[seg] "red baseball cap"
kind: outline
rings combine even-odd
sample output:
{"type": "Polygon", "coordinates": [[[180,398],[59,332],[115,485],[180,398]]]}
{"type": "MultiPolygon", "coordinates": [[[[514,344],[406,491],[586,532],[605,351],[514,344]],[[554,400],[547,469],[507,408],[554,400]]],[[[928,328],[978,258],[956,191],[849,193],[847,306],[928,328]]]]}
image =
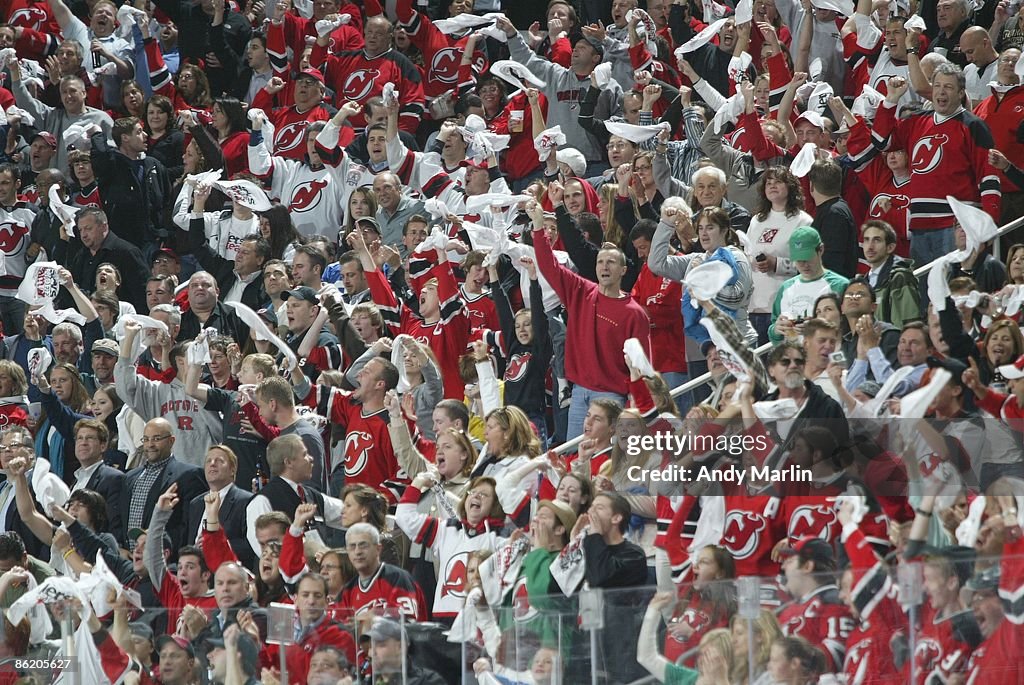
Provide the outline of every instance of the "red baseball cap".
{"type": "Polygon", "coordinates": [[[303,76],[307,76],[312,78],[316,80],[322,84],[325,84],[325,79],[322,73],[319,69],[313,68],[308,68],[303,70],[298,74],[297,78],[303,76]]]}
{"type": "Polygon", "coordinates": [[[489,170],[490,168],[488,159],[484,159],[479,161],[469,158],[462,160],[459,164],[460,167],[470,167],[485,170],[489,170]]]}

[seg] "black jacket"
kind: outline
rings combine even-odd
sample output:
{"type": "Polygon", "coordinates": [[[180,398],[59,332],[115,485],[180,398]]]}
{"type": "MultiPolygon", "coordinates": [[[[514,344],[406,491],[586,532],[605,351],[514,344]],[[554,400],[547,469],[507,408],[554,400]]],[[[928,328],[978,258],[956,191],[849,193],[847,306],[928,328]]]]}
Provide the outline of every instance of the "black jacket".
{"type": "MultiPolygon", "coordinates": [[[[184,133],[179,130],[174,130],[167,133],[156,141],[151,143],[148,154],[162,163],[167,170],[168,177],[173,180],[181,177],[184,170],[183,158],[184,146],[184,133]]],[[[169,198],[175,196],[169,194],[169,198]]]]}
{"type": "MultiPolygon", "coordinates": [[[[238,281],[238,276],[234,269],[235,262],[225,258],[210,248],[207,242],[204,220],[201,216],[190,220],[189,235],[192,253],[198,261],[201,267],[212,275],[218,283],[221,302],[225,298],[238,281]]],[[[262,272],[244,288],[241,300],[243,304],[256,311],[268,304],[270,300],[265,291],[262,272]]],[[[223,210],[229,216],[232,210],[223,210]]]]}
{"type": "Polygon", "coordinates": [[[62,240],[58,246],[58,253],[54,255],[54,261],[68,265],[75,282],[85,291],[90,292],[95,283],[96,270],[100,264],[108,262],[117,267],[122,276],[121,296],[134,305],[139,314],[148,312],[145,294],[145,287],[150,271],[138,247],[119,237],[111,230],[94,256],[89,249],[83,248],[71,260],[67,260],[65,251],[68,247],[68,242],[62,240]]]}
{"type": "Polygon", "coordinates": [[[86,485],[86,489],[94,491],[103,496],[106,503],[108,522],[106,530],[112,534],[119,543],[126,538],[121,513],[126,474],[110,466],[103,464],[94,471],[86,485]]]}
{"type": "MultiPolygon", "coordinates": [[[[202,468],[179,461],[173,455],[148,493],[146,500],[143,529],[148,528],[149,522],[159,497],[171,484],[177,483],[179,500],[183,502],[188,502],[208,490],[202,468]]],[[[166,527],[166,532],[170,537],[173,544],[173,549],[177,550],[184,545],[186,536],[184,506],[177,506],[174,510],[166,527]]],[[[132,497],[136,484],[144,469],[144,465],[131,470],[126,476],[124,492],[128,494],[123,500],[121,508],[121,528],[127,532],[132,497]]],[[[128,540],[120,540],[121,544],[128,548],[128,540]]]]}
{"type": "Polygon", "coordinates": [[[847,278],[853,278],[856,274],[858,250],[858,232],[849,205],[840,197],[835,197],[817,206],[812,226],[818,230],[824,247],[822,262],[825,267],[847,278]]]}
{"type": "Polygon", "coordinates": [[[100,191],[104,211],[106,212],[111,230],[138,247],[157,242],[162,229],[162,214],[164,207],[172,202],[170,181],[166,168],[154,157],[148,156],[141,160],[132,161],[118,150],[108,147],[104,133],[96,133],[91,138],[92,147],[91,158],[100,191]]]}
{"type": "MultiPolygon", "coordinates": [[[[804,383],[807,396],[806,400],[795,419],[787,435],[786,443],[776,455],[787,451],[795,435],[803,428],[813,426],[821,426],[826,428],[834,434],[840,447],[849,445],[849,425],[845,414],[841,406],[817,385],[809,380],[804,383]]],[[[779,399],[779,393],[777,389],[765,397],[764,401],[773,401],[779,399]]],[[[777,444],[782,445],[782,440],[776,440],[777,444]]]]}
{"type": "MultiPolygon", "coordinates": [[[[219,516],[219,520],[231,546],[241,563],[248,568],[253,568],[256,558],[247,537],[246,509],[253,495],[232,484],[222,501],[219,516]]],[[[187,533],[186,544],[195,544],[200,532],[199,528],[205,514],[205,493],[194,497],[188,506],[186,527],[187,533]]]]}
{"type": "Polygon", "coordinates": [[[221,335],[225,335],[243,343],[249,339],[249,329],[236,314],[234,310],[218,302],[210,316],[205,323],[200,322],[195,313],[191,310],[182,314],[181,325],[177,340],[182,341],[194,339],[203,328],[211,327],[216,328],[221,335]]]}

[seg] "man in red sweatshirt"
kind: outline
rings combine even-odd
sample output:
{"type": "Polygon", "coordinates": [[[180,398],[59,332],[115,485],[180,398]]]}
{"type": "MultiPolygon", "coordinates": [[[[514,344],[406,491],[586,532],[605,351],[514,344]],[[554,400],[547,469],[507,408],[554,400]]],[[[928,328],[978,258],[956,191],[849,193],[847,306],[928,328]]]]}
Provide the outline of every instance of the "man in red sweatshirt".
{"type": "MultiPolygon", "coordinates": [[[[566,378],[574,384],[566,438],[571,439],[581,434],[586,411],[591,401],[600,397],[613,397],[624,404],[630,378],[623,354],[623,345],[629,338],[637,338],[650,359],[650,320],[645,310],[620,288],[627,269],[626,256],[615,246],[602,248],[596,259],[597,284],[587,280],[558,263],[554,257],[544,226],[543,209],[539,204],[531,202],[527,210],[533,222],[533,240],[538,268],[557,294],[568,313],[566,348],[574,352],[566,357],[566,378]]],[[[566,210],[562,202],[562,188],[554,182],[548,194],[557,213],[565,214],[566,210]]]]}

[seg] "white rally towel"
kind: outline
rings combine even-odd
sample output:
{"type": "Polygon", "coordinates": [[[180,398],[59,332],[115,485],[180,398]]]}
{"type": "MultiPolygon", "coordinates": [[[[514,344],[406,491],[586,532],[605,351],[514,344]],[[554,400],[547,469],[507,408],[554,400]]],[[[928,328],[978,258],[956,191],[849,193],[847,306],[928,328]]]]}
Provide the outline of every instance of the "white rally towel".
{"type": "Polygon", "coordinates": [[[585,569],[586,565],[583,541],[590,531],[588,525],[568,544],[550,564],[549,571],[566,597],[572,596],[585,578],[585,569]]]}
{"type": "Polygon", "coordinates": [[[75,237],[74,227],[76,219],[76,215],[79,208],[64,203],[60,195],[60,187],[55,184],[50,186],[48,193],[48,199],[51,210],[61,221],[69,237],[75,237]]]}
{"type": "Polygon", "coordinates": [[[385,105],[393,105],[398,103],[399,98],[399,94],[394,83],[388,82],[383,85],[382,92],[382,98],[385,105]]]}
{"type": "Polygon", "coordinates": [[[784,421],[794,418],[799,412],[800,408],[793,399],[788,398],[779,400],[754,402],[753,406],[756,416],[763,421],[784,421]]]}
{"type": "Polygon", "coordinates": [[[13,105],[7,108],[6,113],[7,117],[17,116],[21,119],[22,123],[31,126],[35,125],[35,117],[25,110],[13,105]]]}
{"type": "Polygon", "coordinates": [[[820,81],[823,70],[823,63],[820,57],[818,57],[812,60],[808,68],[808,77],[809,81],[820,81]]]}
{"type": "Polygon", "coordinates": [[[142,350],[156,344],[162,334],[169,336],[169,331],[165,323],[148,316],[136,314],[120,316],[114,328],[115,338],[119,341],[124,340],[126,333],[125,324],[131,321],[138,323],[141,328],[140,334],[135,338],[130,354],[132,359],[136,359],[142,350]]]}
{"type": "Polygon", "coordinates": [[[565,134],[561,130],[560,125],[556,125],[543,131],[534,139],[534,146],[541,162],[546,162],[549,158],[552,152],[567,142],[565,134]]]}
{"type": "Polygon", "coordinates": [[[0,51],[0,69],[5,68],[13,61],[17,59],[17,54],[15,48],[6,48],[0,51]]]}
{"type": "Polygon", "coordinates": [[[635,125],[622,122],[617,122],[607,121],[605,124],[609,134],[618,136],[637,144],[642,143],[658,135],[663,131],[670,131],[670,124],[667,122],[651,125],[635,125]]]}
{"type": "Polygon", "coordinates": [[[963,202],[947,194],[946,198],[960,226],[964,229],[966,236],[966,246],[963,250],[952,253],[949,257],[955,257],[954,261],[961,261],[967,258],[973,250],[979,247],[984,243],[995,238],[998,232],[998,228],[990,215],[983,210],[963,202]]]}
{"type": "Polygon", "coordinates": [[[973,500],[970,505],[968,514],[955,530],[957,541],[960,545],[973,548],[975,545],[980,528],[982,519],[986,505],[986,496],[980,495],[973,500]]]}
{"type": "Polygon", "coordinates": [[[399,373],[399,381],[396,389],[396,393],[403,394],[409,390],[411,386],[409,382],[408,375],[405,364],[404,353],[404,349],[408,342],[412,340],[412,337],[406,334],[400,334],[394,338],[392,345],[391,356],[391,362],[397,369],[399,373]]]}
{"type": "Polygon", "coordinates": [[[270,342],[281,352],[288,364],[289,370],[294,370],[298,365],[298,359],[286,343],[271,331],[261,317],[249,307],[239,302],[224,302],[226,306],[232,307],[241,320],[249,327],[256,340],[270,342]]]}
{"type": "Polygon", "coordinates": [[[65,145],[74,147],[81,150],[86,149],[90,146],[89,136],[87,132],[87,126],[80,124],[72,124],[66,128],[62,134],[62,139],[65,145]]]}
{"type": "Polygon", "coordinates": [[[243,179],[241,180],[227,181],[219,180],[212,184],[225,193],[231,200],[247,207],[255,212],[268,211],[273,206],[269,198],[261,188],[251,181],[243,179]]]}
{"type": "Polygon", "coordinates": [[[468,29],[472,29],[490,25],[494,23],[497,18],[505,16],[499,12],[492,12],[480,16],[472,14],[463,13],[451,18],[442,20],[436,20],[432,22],[434,27],[446,35],[451,35],[468,29]]]}
{"type": "Polygon", "coordinates": [[[524,194],[514,195],[502,193],[485,193],[485,194],[467,197],[465,203],[467,212],[477,213],[490,207],[496,206],[501,207],[512,206],[535,199],[533,196],[524,194]]]}
{"type": "Polygon", "coordinates": [[[611,77],[612,66],[610,62],[603,62],[594,68],[593,73],[595,84],[598,89],[604,89],[609,84],[611,77]]]}
{"type": "Polygon", "coordinates": [[[491,74],[505,81],[519,90],[526,90],[527,83],[536,88],[544,88],[546,83],[521,64],[510,60],[500,60],[493,63],[490,68],[491,74]]]}
{"type": "MultiPolygon", "coordinates": [[[[185,183],[192,186],[201,185],[212,185],[220,178],[223,173],[223,169],[218,169],[194,174],[190,174],[185,177],[185,183]]],[[[256,112],[263,114],[262,109],[249,110],[249,116],[251,120],[256,112]]]]}
{"type": "Polygon", "coordinates": [[[70,496],[70,490],[63,480],[54,476],[50,478],[50,462],[42,457],[35,459],[31,474],[31,482],[36,500],[41,506],[45,512],[49,512],[51,505],[63,507],[70,496]]]}
{"type": "Polygon", "coordinates": [[[834,96],[834,91],[830,83],[824,82],[817,82],[807,99],[807,110],[813,111],[822,116],[828,108],[829,99],[834,96]]]}
{"type": "Polygon", "coordinates": [[[67,321],[71,321],[77,325],[82,326],[86,325],[86,317],[74,309],[55,309],[52,301],[44,304],[34,312],[38,315],[41,316],[54,325],[67,321]]]}
{"type": "Polygon", "coordinates": [[[915,29],[921,32],[925,32],[927,27],[925,20],[917,14],[913,14],[905,23],[904,26],[907,31],[915,29]]]}
{"type": "Polygon", "coordinates": [[[41,305],[53,302],[59,294],[61,285],[58,276],[60,265],[55,262],[38,262],[28,266],[24,277],[18,289],[16,298],[30,305],[41,305]]]}
{"type": "Polygon", "coordinates": [[[314,24],[319,37],[323,37],[328,36],[342,26],[350,23],[352,18],[349,13],[344,13],[337,16],[333,21],[325,19],[319,20],[314,24]]]}
{"type": "Polygon", "coordinates": [[[145,12],[130,5],[122,5],[117,11],[116,17],[118,25],[117,34],[120,38],[127,40],[131,37],[134,25],[139,22],[148,20],[148,16],[145,12]]]}
{"type": "Polygon", "coordinates": [[[313,17],[313,4],[312,0],[294,0],[293,5],[299,15],[305,19],[309,19],[313,17]]]}
{"type": "MultiPolygon", "coordinates": [[[[924,417],[928,409],[939,393],[948,383],[952,376],[950,372],[941,368],[932,369],[932,375],[928,385],[920,388],[903,397],[900,402],[900,419],[920,419],[924,417]]],[[[913,421],[901,421],[900,425],[912,431],[916,431],[913,421]]]]}
{"type": "Polygon", "coordinates": [[[727,370],[741,383],[750,383],[753,379],[753,375],[746,363],[738,353],[729,343],[726,337],[719,331],[710,317],[703,317],[700,322],[708,332],[717,349],[720,360],[727,370]]]}
{"type": "Polygon", "coordinates": [[[629,338],[624,343],[623,350],[630,363],[642,377],[655,377],[655,372],[651,363],[642,345],[638,339],[634,338],[629,338]]]}
{"type": "Polygon", "coordinates": [[[717,111],[712,121],[712,125],[716,134],[721,133],[726,123],[737,123],[739,116],[745,111],[745,101],[741,93],[737,93],[726,100],[725,104],[717,111]]]}
{"type": "Polygon", "coordinates": [[[425,201],[424,205],[426,209],[434,219],[446,219],[452,213],[444,202],[435,198],[430,198],[425,201]]]}
{"type": "Polygon", "coordinates": [[[870,86],[865,84],[861,89],[861,93],[855,99],[851,108],[851,112],[868,120],[873,120],[878,108],[884,100],[884,96],[876,90],[870,86]]]}
{"type": "Polygon", "coordinates": [[[797,178],[802,178],[808,174],[817,158],[817,145],[814,143],[805,143],[791,164],[790,170],[797,178]]]}
{"type": "Polygon", "coordinates": [[[893,371],[882,386],[875,398],[865,404],[865,412],[873,418],[877,416],[886,402],[895,390],[898,384],[911,375],[915,368],[907,366],[898,368],[893,371]]]}
{"type": "Polygon", "coordinates": [[[684,59],[686,54],[694,51],[702,47],[711,41],[716,34],[721,30],[728,20],[723,18],[711,23],[692,38],[681,46],[677,48],[674,54],[678,60],[684,59]]]}
{"type": "Polygon", "coordinates": [[[37,379],[49,369],[50,365],[54,362],[51,354],[46,347],[39,347],[28,350],[27,359],[27,368],[29,379],[37,379]]]}
{"type": "Polygon", "coordinates": [[[188,364],[201,366],[209,363],[212,361],[209,344],[213,337],[217,336],[218,332],[216,328],[205,328],[196,336],[191,345],[188,346],[186,354],[188,364]]]}
{"type": "Polygon", "coordinates": [[[741,25],[752,21],[753,17],[753,4],[752,0],[741,0],[736,6],[734,18],[736,25],[741,25]]]}
{"type": "Polygon", "coordinates": [[[699,307],[697,300],[712,300],[718,293],[734,277],[733,268],[725,262],[717,260],[703,263],[689,270],[682,282],[688,287],[694,296],[692,303],[695,308],[699,307]]]}

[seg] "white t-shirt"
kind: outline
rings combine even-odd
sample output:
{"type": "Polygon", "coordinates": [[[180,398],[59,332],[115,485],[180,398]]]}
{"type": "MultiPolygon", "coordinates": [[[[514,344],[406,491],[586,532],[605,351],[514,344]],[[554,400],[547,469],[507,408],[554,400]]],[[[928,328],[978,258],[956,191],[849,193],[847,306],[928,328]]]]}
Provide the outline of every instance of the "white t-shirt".
{"type": "Polygon", "coordinates": [[[789,247],[788,242],[793,230],[801,226],[810,226],[813,220],[806,212],[800,211],[789,218],[780,212],[770,211],[767,217],[763,220],[758,219],[756,215],[752,218],[747,234],[750,242],[750,257],[754,288],[749,306],[748,313],[771,313],[778,289],[782,283],[797,273],[789,258],[789,247]],[[775,257],[777,261],[775,273],[762,273],[757,270],[756,256],[760,254],[775,257]]]}

